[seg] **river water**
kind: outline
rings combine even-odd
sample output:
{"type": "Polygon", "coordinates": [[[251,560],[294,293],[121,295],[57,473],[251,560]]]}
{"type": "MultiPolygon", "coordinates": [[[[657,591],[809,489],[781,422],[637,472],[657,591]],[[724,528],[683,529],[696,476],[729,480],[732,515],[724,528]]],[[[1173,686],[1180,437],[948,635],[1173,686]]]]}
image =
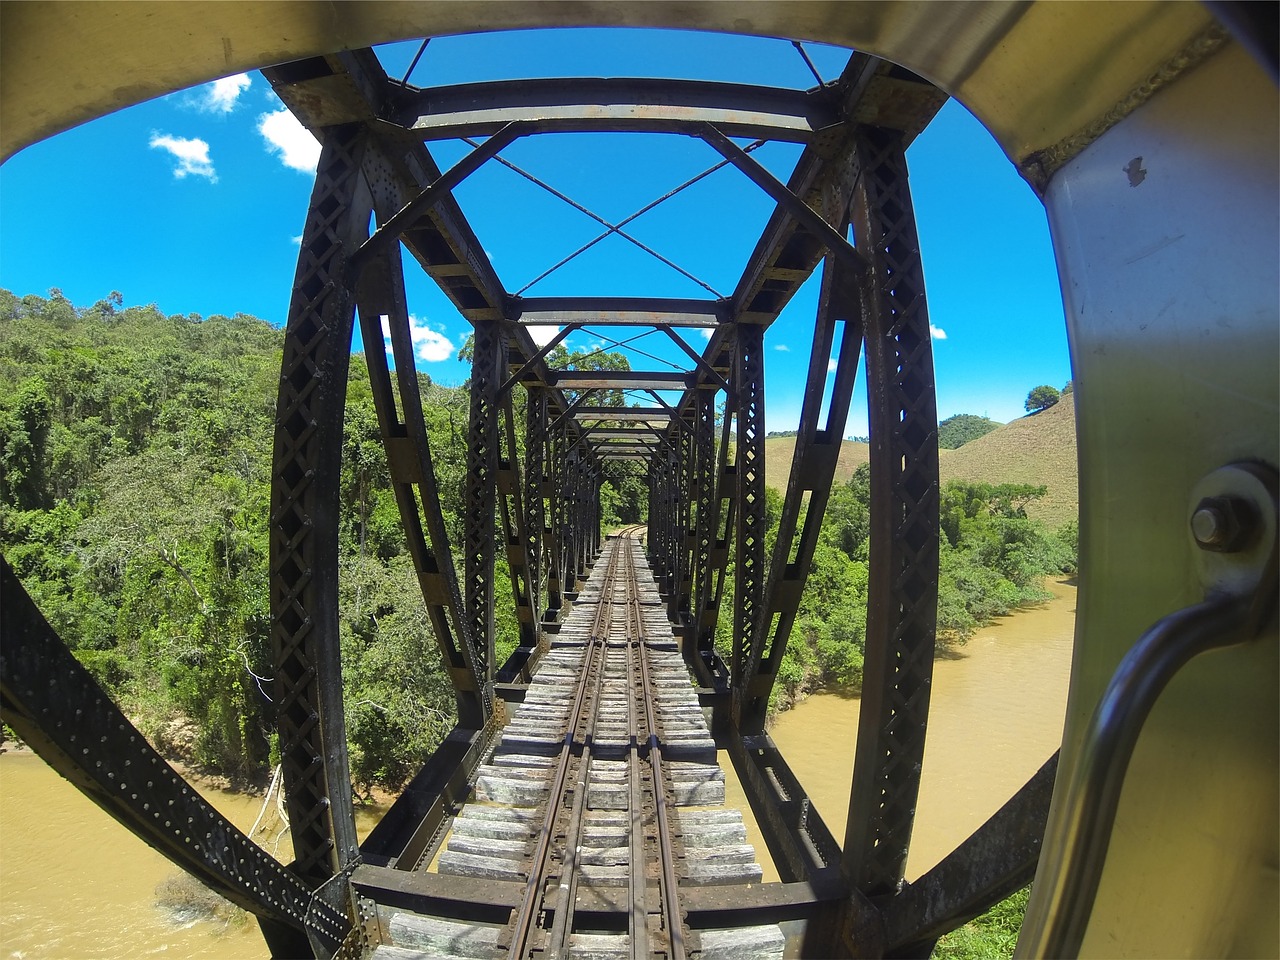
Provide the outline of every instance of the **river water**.
{"type": "MultiPolygon", "coordinates": [[[[919,877],[974,831],[1038,770],[1060,744],[1065,713],[1075,616],[1075,586],[1065,582],[1047,584],[1055,598],[1046,604],[1010,615],[977,632],[965,645],[935,663],[929,720],[916,819],[906,873],[908,881],[919,877]]],[[[842,840],[852,779],[853,751],[858,725],[859,698],[828,693],[813,695],[779,717],[770,733],[837,841],[842,840]]]]}
{"type": "MultiPolygon", "coordinates": [[[[184,918],[157,904],[156,888],[177,874],[176,868],[111,819],[32,754],[0,753],[0,958],[26,959],[170,957],[198,960],[251,960],[268,956],[255,922],[184,918]]],[[[955,656],[939,660],[935,667],[930,720],[908,879],[918,877],[991,815],[1057,748],[1063,722],[1075,608],[1075,587],[1051,583],[1055,599],[1042,607],[1020,612],[978,632],[955,656]]],[[[842,836],[850,786],[859,700],[834,694],[817,694],[781,716],[771,732],[837,840],[842,836]]],[[[200,792],[240,828],[248,831],[261,811],[262,797],[205,788],[200,792]]],[[[270,815],[256,839],[270,850],[281,825],[270,815]]],[[[375,808],[359,815],[362,836],[383,812],[375,808]]],[[[290,856],[286,831],[276,852],[284,860],[290,856]]],[[[777,878],[766,861],[766,880],[777,878]]],[[[757,832],[750,839],[764,852],[757,832]]]]}
{"type": "MultiPolygon", "coordinates": [[[[197,917],[158,905],[156,888],[185,878],[177,868],[113,820],[33,754],[11,751],[0,754],[0,953],[0,957],[16,960],[97,960],[123,960],[136,957],[168,957],[197,960],[253,960],[270,956],[254,919],[238,911],[228,919],[197,917]]],[[[201,794],[243,831],[250,831],[263,808],[263,797],[196,785],[201,794]]],[[[275,810],[274,798],[254,839],[286,863],[293,856],[289,836],[275,810]]],[[[364,836],[386,809],[374,807],[357,813],[359,833],[364,836]]]]}

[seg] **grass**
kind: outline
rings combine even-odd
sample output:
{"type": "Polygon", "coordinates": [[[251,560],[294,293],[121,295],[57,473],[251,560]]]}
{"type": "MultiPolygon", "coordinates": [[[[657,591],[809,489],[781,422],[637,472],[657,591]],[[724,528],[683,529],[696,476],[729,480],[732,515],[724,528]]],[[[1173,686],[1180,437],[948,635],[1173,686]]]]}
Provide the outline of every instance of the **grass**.
{"type": "MultiPolygon", "coordinates": [[[[1078,516],[1078,476],[1076,454],[1076,428],[1074,404],[1068,394],[1066,400],[1037,414],[1017,419],[956,449],[940,451],[940,476],[943,483],[952,478],[991,483],[1023,483],[1047,486],[1047,496],[1027,507],[1027,514],[1054,529],[1078,516]]],[[[782,492],[788,480],[795,443],[795,437],[775,437],[766,440],[765,467],[767,484],[782,492]]],[[[869,461],[868,444],[843,441],[835,473],[836,482],[847,480],[858,466],[869,461]]]]}
{"type": "Polygon", "coordinates": [[[1030,890],[1029,885],[996,905],[989,911],[940,939],[931,956],[932,960],[1000,960],[1012,957],[1028,902],[1030,890]]]}

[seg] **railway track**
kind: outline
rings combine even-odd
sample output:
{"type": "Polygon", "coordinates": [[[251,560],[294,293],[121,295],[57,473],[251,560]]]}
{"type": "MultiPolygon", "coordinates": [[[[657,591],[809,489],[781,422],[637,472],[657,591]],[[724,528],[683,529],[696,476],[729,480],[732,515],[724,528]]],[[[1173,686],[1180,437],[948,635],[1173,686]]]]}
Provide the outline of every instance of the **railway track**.
{"type": "Polygon", "coordinates": [[[776,925],[688,931],[680,903],[681,889],[693,885],[759,883],[761,875],[739,811],[724,808],[725,782],[713,742],[637,538],[626,531],[609,539],[573,609],[474,782],[473,798],[456,817],[437,859],[439,874],[523,884],[523,897],[506,926],[466,923],[401,911],[385,919],[373,960],[417,960],[421,958],[580,958],[584,960],[782,958],[785,939],[776,925]]]}

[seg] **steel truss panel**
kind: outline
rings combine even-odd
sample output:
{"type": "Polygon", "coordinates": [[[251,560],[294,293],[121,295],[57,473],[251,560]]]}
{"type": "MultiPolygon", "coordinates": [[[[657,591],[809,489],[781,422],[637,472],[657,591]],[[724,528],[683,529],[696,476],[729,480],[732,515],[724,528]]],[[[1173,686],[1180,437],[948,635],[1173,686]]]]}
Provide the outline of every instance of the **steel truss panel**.
{"type": "Polygon", "coordinates": [[[546,472],[548,409],[546,390],[533,387],[527,390],[526,405],[524,500],[526,515],[526,551],[528,556],[530,589],[533,595],[533,608],[539,617],[544,615],[543,601],[547,595],[543,587],[546,565],[544,551],[547,524],[544,487],[546,472]]]}
{"type": "Polygon", "coordinates": [[[538,132],[684,132],[691,123],[712,122],[739,137],[806,142],[817,132],[842,120],[826,87],[807,91],[720,82],[645,78],[556,78],[485,82],[396,91],[392,111],[396,123],[423,139],[449,139],[492,135],[512,120],[533,123],[538,132]]]}
{"type": "Polygon", "coordinates": [[[381,317],[387,317],[396,365],[396,381],[405,419],[401,423],[385,351],[368,349],[365,354],[374,399],[404,531],[435,638],[453,684],[461,723],[478,728],[484,721],[478,660],[466,620],[441,506],[414,361],[398,244],[372,256],[361,272],[357,288],[362,333],[365,343],[376,343],[382,338],[381,317]],[[416,484],[421,500],[413,495],[416,484]]]}
{"type": "Polygon", "coordinates": [[[501,438],[498,472],[498,501],[505,543],[505,554],[509,570],[521,647],[531,651],[537,644],[537,593],[533,573],[535,565],[531,549],[518,454],[514,417],[510,393],[502,399],[501,438]]]}
{"type": "MultiPolygon", "coordinates": [[[[836,469],[862,346],[864,290],[860,289],[861,277],[834,255],[829,255],[824,269],[812,349],[795,448],[770,566],[764,604],[753,629],[752,653],[742,691],[741,722],[745,733],[760,733],[764,728],[770,695],[802,597],[836,469]],[[844,321],[826,423],[819,425],[837,325],[844,321]]],[[[835,202],[832,219],[842,223],[847,219],[848,192],[835,202]]],[[[852,168],[849,184],[857,173],[852,168]]]]}
{"type": "Polygon", "coordinates": [[[731,674],[734,697],[732,707],[734,723],[741,727],[741,712],[746,700],[750,664],[758,661],[760,639],[756,629],[763,607],[764,596],[766,515],[765,478],[764,332],[763,326],[741,326],[738,331],[733,385],[737,400],[735,451],[737,513],[735,535],[734,623],[731,674]]]}
{"type": "Polygon", "coordinates": [[[871,418],[871,532],[864,678],[853,784],[844,847],[846,872],[858,889],[870,897],[895,893],[901,885],[915,812],[927,722],[936,630],[939,522],[937,425],[931,342],[921,262],[901,134],[864,128],[858,138],[859,178],[855,195],[854,232],[873,269],[866,324],[866,360],[871,418]]]}

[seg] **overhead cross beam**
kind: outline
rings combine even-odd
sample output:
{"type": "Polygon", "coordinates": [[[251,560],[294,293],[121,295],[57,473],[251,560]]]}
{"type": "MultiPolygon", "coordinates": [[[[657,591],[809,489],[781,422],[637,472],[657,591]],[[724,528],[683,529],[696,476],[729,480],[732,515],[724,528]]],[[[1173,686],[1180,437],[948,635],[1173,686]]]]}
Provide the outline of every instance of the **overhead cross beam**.
{"type": "Polygon", "coordinates": [[[804,142],[841,120],[834,98],[825,86],[806,91],[734,83],[648,78],[559,78],[488,82],[395,91],[392,114],[398,124],[424,140],[492,135],[509,121],[528,121],[537,132],[683,132],[691,123],[713,122],[733,136],[804,142]]]}
{"type": "Polygon", "coordinates": [[[590,325],[646,326],[660,324],[677,327],[713,328],[729,319],[729,305],[727,300],[708,300],[643,297],[514,297],[509,301],[512,311],[509,318],[527,326],[539,326],[569,324],[590,325]]]}

